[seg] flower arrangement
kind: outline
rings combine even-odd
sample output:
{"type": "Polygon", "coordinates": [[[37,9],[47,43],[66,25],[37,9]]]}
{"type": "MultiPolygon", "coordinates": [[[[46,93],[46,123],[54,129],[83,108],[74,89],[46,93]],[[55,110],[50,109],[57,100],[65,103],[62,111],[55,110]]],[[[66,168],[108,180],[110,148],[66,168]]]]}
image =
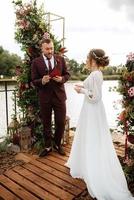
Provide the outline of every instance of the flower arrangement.
{"type": "Polygon", "coordinates": [[[123,109],[118,118],[119,123],[118,124],[122,129],[124,134],[125,133],[127,134],[126,136],[128,140],[131,138],[130,143],[134,143],[134,139],[131,139],[134,138],[134,53],[129,53],[131,54],[127,55],[127,61],[125,67],[125,69],[122,74],[121,78],[119,82],[118,92],[123,95],[122,103],[122,107],[123,109]]]}
{"type": "Polygon", "coordinates": [[[28,3],[23,4],[22,0],[14,0],[13,3],[15,8],[16,20],[16,24],[15,38],[17,42],[21,45],[21,49],[24,53],[24,58],[22,66],[16,66],[17,86],[17,103],[23,116],[21,119],[21,124],[25,124],[31,128],[31,135],[35,137],[35,135],[37,139],[40,143],[43,141],[39,141],[44,137],[41,136],[42,132],[42,126],[40,118],[40,113],[39,108],[36,88],[33,85],[31,81],[31,63],[34,58],[38,57],[41,53],[40,46],[40,42],[43,37],[50,37],[53,41],[55,49],[55,53],[59,52],[61,48],[61,41],[58,41],[52,33],[48,32],[48,25],[46,21],[45,23],[45,14],[43,10],[42,6],[39,8],[37,8],[36,0],[33,0],[28,3]]]}
{"type": "Polygon", "coordinates": [[[130,53],[127,57],[127,61],[124,69],[121,76],[117,90],[122,96],[122,112],[119,114],[118,119],[118,125],[121,129],[123,134],[125,134],[125,154],[124,158],[121,158],[120,156],[120,161],[122,165],[128,184],[128,186],[131,192],[134,193],[133,187],[134,179],[134,150],[133,145],[128,146],[127,142],[129,141],[132,144],[134,144],[134,53],[130,53]]]}

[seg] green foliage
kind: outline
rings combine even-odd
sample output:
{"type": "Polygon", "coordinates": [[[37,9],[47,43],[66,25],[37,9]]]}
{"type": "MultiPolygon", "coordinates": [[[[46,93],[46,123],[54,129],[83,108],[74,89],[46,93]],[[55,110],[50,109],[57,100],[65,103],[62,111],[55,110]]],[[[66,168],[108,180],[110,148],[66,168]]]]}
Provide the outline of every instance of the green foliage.
{"type": "Polygon", "coordinates": [[[103,69],[103,74],[106,75],[111,75],[115,73],[115,69],[112,67],[108,66],[103,69]]]}
{"type": "Polygon", "coordinates": [[[10,54],[9,52],[5,50],[0,46],[0,74],[7,76],[14,76],[15,74],[15,68],[17,65],[21,65],[22,63],[21,59],[18,55],[14,54],[10,54]]]}
{"type": "Polygon", "coordinates": [[[0,144],[0,152],[5,152],[7,149],[8,144],[10,143],[10,140],[7,136],[0,144]]]}
{"type": "Polygon", "coordinates": [[[129,142],[134,143],[134,138],[133,140],[134,134],[134,54],[130,54],[129,56],[128,54],[128,60],[127,60],[125,68],[120,78],[119,85],[117,89],[117,90],[122,96],[122,107],[123,109],[118,118],[118,125],[122,130],[123,133],[128,133],[128,137],[129,142]]]}
{"type": "Polygon", "coordinates": [[[133,165],[128,167],[127,164],[125,168],[124,166],[124,172],[128,183],[134,182],[134,163],[133,165]]]}
{"type": "Polygon", "coordinates": [[[77,63],[78,62],[73,59],[70,60],[68,60],[68,65],[71,73],[75,73],[79,71],[79,64],[77,63]]]}
{"type": "Polygon", "coordinates": [[[119,157],[121,163],[123,168],[123,170],[125,174],[128,184],[134,183],[134,148],[128,148],[129,160],[126,162],[123,161],[125,160],[121,157],[119,157]]]}
{"type": "Polygon", "coordinates": [[[43,127],[41,123],[39,123],[37,127],[36,125],[35,136],[36,134],[36,141],[34,145],[35,149],[39,152],[44,146],[45,143],[43,135],[43,127]]]}
{"type": "Polygon", "coordinates": [[[4,50],[2,46],[0,46],[0,56],[4,51],[4,50]]]}
{"type": "Polygon", "coordinates": [[[117,74],[113,75],[106,75],[102,76],[104,77],[104,80],[119,80],[120,79],[120,75],[115,75],[117,74]]]}

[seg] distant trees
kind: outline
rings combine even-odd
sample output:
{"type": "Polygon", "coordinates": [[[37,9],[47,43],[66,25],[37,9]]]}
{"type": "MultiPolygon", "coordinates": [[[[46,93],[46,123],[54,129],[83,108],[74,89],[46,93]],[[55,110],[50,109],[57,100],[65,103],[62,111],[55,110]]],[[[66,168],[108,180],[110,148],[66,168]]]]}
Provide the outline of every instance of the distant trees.
{"type": "MultiPolygon", "coordinates": [[[[72,59],[71,60],[67,59],[68,67],[70,71],[72,78],[73,79],[81,79],[83,80],[86,76],[87,74],[88,76],[89,72],[86,68],[86,65],[83,61],[80,65],[76,60],[72,59]]],[[[119,75],[123,74],[122,73],[125,69],[126,68],[122,65],[118,65],[120,66],[108,66],[103,69],[102,70],[102,71],[105,77],[106,76],[119,75]]]]}
{"type": "Polygon", "coordinates": [[[83,61],[80,65],[76,60],[72,59],[68,60],[70,59],[67,60],[67,61],[70,72],[72,75],[83,74],[87,74],[87,70],[85,68],[85,64],[83,61]]]}
{"type": "MultiPolygon", "coordinates": [[[[15,70],[16,66],[20,66],[22,65],[22,61],[20,57],[16,54],[13,54],[9,53],[6,49],[5,51],[1,45],[0,47],[0,75],[4,75],[5,76],[10,77],[15,75],[15,70]]],[[[76,60],[72,59],[66,58],[67,60],[68,67],[72,77],[72,79],[81,79],[81,76],[83,76],[82,79],[87,75],[89,74],[89,72],[85,67],[86,64],[83,62],[79,64],[76,60]]],[[[118,65],[120,66],[108,66],[106,67],[102,70],[104,75],[108,76],[111,75],[121,75],[124,70],[124,66],[122,65],[118,65]]]]}
{"type": "Polygon", "coordinates": [[[16,54],[13,54],[9,53],[6,49],[5,51],[1,45],[0,48],[0,75],[2,75],[10,77],[15,75],[15,69],[17,65],[21,65],[22,63],[22,61],[20,57],[16,54]]]}

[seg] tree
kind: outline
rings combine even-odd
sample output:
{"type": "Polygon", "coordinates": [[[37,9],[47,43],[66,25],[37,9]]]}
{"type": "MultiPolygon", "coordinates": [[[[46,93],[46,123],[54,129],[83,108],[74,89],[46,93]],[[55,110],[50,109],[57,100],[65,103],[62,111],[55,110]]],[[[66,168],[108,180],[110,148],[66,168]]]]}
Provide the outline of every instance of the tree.
{"type": "Polygon", "coordinates": [[[14,76],[15,74],[15,68],[17,65],[21,65],[22,64],[22,60],[21,59],[18,55],[14,54],[10,54],[8,51],[3,49],[4,48],[0,46],[0,74],[10,77],[10,76],[14,76]]]}
{"type": "Polygon", "coordinates": [[[72,59],[70,60],[68,60],[68,62],[69,68],[72,74],[74,74],[78,72],[79,72],[79,65],[76,60],[72,59]]]}
{"type": "Polygon", "coordinates": [[[0,46],[0,56],[4,51],[4,50],[2,46],[0,46]]]}

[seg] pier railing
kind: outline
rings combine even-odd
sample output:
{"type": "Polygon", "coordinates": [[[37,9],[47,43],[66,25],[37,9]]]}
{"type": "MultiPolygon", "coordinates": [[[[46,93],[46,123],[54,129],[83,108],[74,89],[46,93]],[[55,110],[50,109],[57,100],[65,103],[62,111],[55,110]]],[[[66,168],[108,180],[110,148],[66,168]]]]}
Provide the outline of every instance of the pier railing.
{"type": "MultiPolygon", "coordinates": [[[[14,102],[14,114],[16,115],[17,106],[16,95],[16,89],[8,89],[8,86],[14,84],[15,86],[17,81],[13,79],[0,79],[0,94],[1,96],[3,92],[5,96],[5,103],[4,103],[6,114],[6,120],[5,118],[6,122],[6,127],[8,130],[9,120],[9,108],[8,104],[9,100],[8,95],[9,92],[13,92],[14,98],[13,96],[14,102]]],[[[3,106],[2,103],[1,106],[3,106]]]]}

